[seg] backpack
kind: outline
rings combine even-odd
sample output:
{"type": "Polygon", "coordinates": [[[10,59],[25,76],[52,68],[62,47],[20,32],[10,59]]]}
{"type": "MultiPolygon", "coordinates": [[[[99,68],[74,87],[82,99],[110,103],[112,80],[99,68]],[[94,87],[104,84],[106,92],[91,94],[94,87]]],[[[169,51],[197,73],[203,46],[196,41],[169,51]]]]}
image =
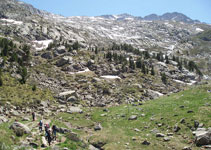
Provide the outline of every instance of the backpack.
{"type": "Polygon", "coordinates": [[[42,126],[43,122],[42,124],[42,120],[40,120],[39,125],[42,126]]]}

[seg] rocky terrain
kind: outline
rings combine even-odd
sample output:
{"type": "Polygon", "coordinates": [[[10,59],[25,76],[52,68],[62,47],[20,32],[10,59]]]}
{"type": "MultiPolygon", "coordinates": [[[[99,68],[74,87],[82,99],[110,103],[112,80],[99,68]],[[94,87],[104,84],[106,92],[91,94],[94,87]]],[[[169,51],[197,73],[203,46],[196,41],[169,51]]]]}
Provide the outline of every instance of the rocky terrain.
{"type": "MultiPolygon", "coordinates": [[[[172,144],[159,145],[159,149],[173,149],[177,140],[183,138],[187,140],[178,142],[189,144],[188,140],[193,140],[194,137],[190,133],[190,129],[197,135],[204,134],[209,137],[210,132],[208,128],[211,126],[209,121],[210,99],[209,85],[211,60],[210,37],[211,26],[189,18],[182,14],[174,12],[158,16],[153,14],[145,17],[135,17],[128,14],[99,16],[93,17],[64,17],[39,10],[30,5],[14,0],[0,0],[0,6],[0,102],[1,106],[0,125],[0,130],[11,134],[8,143],[0,137],[0,143],[8,149],[21,149],[22,147],[45,148],[44,133],[39,133],[37,126],[39,119],[43,118],[44,122],[58,125],[59,138],[51,147],[57,149],[115,149],[124,142],[122,149],[138,149],[139,145],[135,141],[131,147],[129,137],[134,141],[141,140],[144,145],[153,145],[153,147],[144,147],[144,149],[153,149],[157,143],[157,138],[151,137],[147,138],[149,130],[153,130],[154,124],[146,128],[146,125],[160,108],[156,107],[156,102],[149,101],[161,97],[162,106],[170,102],[173,104],[171,95],[188,89],[194,86],[203,86],[202,95],[197,95],[200,100],[206,99],[198,105],[198,101],[185,107],[190,109],[187,117],[193,118],[188,120],[189,124],[182,125],[182,132],[175,136],[172,144]],[[141,121],[140,117],[144,118],[147,112],[142,113],[140,108],[143,103],[150,104],[146,107],[150,112],[143,123],[145,133],[136,137],[140,130],[137,123],[131,124],[123,120],[137,120],[141,121]],[[128,128],[120,130],[126,134],[118,134],[113,143],[106,138],[107,134],[116,132],[109,127],[115,124],[117,129],[121,126],[133,126],[137,133],[131,133],[128,128]],[[105,128],[101,141],[96,143],[97,131],[105,128]],[[38,121],[31,123],[30,116],[32,111],[36,112],[38,121]],[[26,135],[15,131],[17,126],[23,126],[26,135]],[[203,125],[195,125],[193,129],[191,124],[195,121],[200,120],[203,125]],[[204,120],[200,118],[203,113],[200,109],[206,110],[204,120]],[[196,117],[191,116],[192,108],[197,113],[196,117]],[[126,137],[123,141],[119,141],[118,136],[126,137]],[[8,129],[15,120],[24,124],[15,123],[8,129]],[[6,147],[10,143],[15,147],[6,147]],[[202,84],[208,84],[205,89],[202,84]],[[20,143],[22,138],[21,147],[17,147],[20,143]],[[107,110],[111,108],[111,115],[107,110]],[[109,120],[108,125],[103,122],[109,120]],[[207,128],[200,129],[204,125],[207,128]],[[206,97],[201,98],[204,93],[206,97]],[[72,132],[77,130],[77,134],[72,132]],[[199,131],[195,130],[199,127],[199,131]]],[[[169,141],[172,135],[167,132],[179,130],[174,120],[167,130],[162,128],[167,123],[156,121],[156,126],[161,127],[164,133],[156,133],[156,137],[163,137],[165,142],[169,141]]],[[[174,104],[178,106],[186,104],[186,99],[181,99],[184,104],[174,104]]],[[[181,118],[184,112],[176,119],[177,123],[181,118]]],[[[191,142],[199,146],[208,144],[200,144],[191,142]]],[[[165,107],[168,114],[171,111],[165,107]]],[[[175,146],[181,149],[180,145],[175,146]]],[[[157,115],[162,118],[162,114],[157,115]]],[[[184,124],[184,120],[179,123],[184,124]]]]}

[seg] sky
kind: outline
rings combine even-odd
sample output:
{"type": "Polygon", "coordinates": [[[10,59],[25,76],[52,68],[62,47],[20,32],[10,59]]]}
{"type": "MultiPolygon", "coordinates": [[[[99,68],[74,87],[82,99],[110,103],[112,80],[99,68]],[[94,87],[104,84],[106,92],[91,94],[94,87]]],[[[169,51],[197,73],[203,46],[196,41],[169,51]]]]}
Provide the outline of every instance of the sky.
{"type": "Polygon", "coordinates": [[[20,0],[22,1],[31,4],[36,8],[47,11],[52,13],[61,15],[66,16],[97,16],[110,14],[114,15],[118,14],[127,13],[135,16],[139,16],[143,17],[150,14],[154,13],[160,15],[161,15],[167,12],[178,12],[182,13],[186,15],[192,19],[197,19],[201,21],[201,22],[205,22],[211,24],[211,0],[20,0]]]}

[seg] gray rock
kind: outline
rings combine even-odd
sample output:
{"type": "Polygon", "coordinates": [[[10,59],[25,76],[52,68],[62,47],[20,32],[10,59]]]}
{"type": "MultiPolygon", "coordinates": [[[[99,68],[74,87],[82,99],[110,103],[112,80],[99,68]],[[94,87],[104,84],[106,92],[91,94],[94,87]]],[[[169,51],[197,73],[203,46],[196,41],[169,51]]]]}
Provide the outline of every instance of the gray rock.
{"type": "Polygon", "coordinates": [[[2,116],[0,116],[0,124],[3,123],[8,122],[8,119],[6,117],[2,116]]]}
{"type": "Polygon", "coordinates": [[[67,100],[69,102],[76,102],[77,100],[78,99],[74,96],[70,96],[67,100]]]}
{"type": "Polygon", "coordinates": [[[38,144],[33,142],[29,143],[30,146],[34,148],[37,148],[38,146],[38,144]]]}
{"type": "Polygon", "coordinates": [[[196,119],[194,122],[194,127],[197,128],[198,128],[199,124],[199,123],[196,119]]]}
{"type": "Polygon", "coordinates": [[[198,127],[201,128],[204,126],[203,122],[202,124],[201,122],[198,127]]]}
{"type": "Polygon", "coordinates": [[[49,101],[41,101],[40,105],[46,108],[49,106],[49,101]]]}
{"type": "Polygon", "coordinates": [[[141,143],[144,145],[150,145],[151,143],[149,141],[145,140],[141,143]]]}
{"type": "Polygon", "coordinates": [[[165,137],[165,135],[161,133],[157,133],[156,136],[157,137],[165,137]]]}
{"type": "Polygon", "coordinates": [[[187,113],[194,113],[192,112],[194,111],[191,110],[187,111],[187,113]]]}
{"type": "Polygon", "coordinates": [[[80,140],[77,134],[72,132],[69,132],[67,135],[70,140],[75,142],[79,142],[80,140]]]}
{"type": "Polygon", "coordinates": [[[13,116],[19,116],[20,114],[20,113],[14,110],[10,111],[10,114],[13,116]]]}
{"type": "Polygon", "coordinates": [[[167,133],[167,136],[173,136],[173,133],[167,133]]]}
{"type": "Polygon", "coordinates": [[[180,120],[181,125],[182,124],[185,123],[185,119],[184,118],[180,120]]]}
{"type": "Polygon", "coordinates": [[[56,131],[63,134],[68,133],[71,131],[66,128],[56,128],[56,131]]]}
{"type": "Polygon", "coordinates": [[[181,150],[192,150],[190,146],[186,146],[181,150]]]}
{"type": "Polygon", "coordinates": [[[89,145],[89,148],[87,149],[92,150],[100,150],[92,145],[89,145]]]}
{"type": "Polygon", "coordinates": [[[24,121],[30,121],[30,119],[26,117],[25,117],[21,120],[24,121]]]}
{"type": "Polygon", "coordinates": [[[47,59],[52,59],[53,57],[52,53],[50,52],[45,52],[47,53],[43,53],[41,56],[42,58],[47,59]]]}
{"type": "Polygon", "coordinates": [[[62,46],[58,47],[56,51],[58,54],[62,54],[66,52],[65,47],[66,46],[62,46]]]}
{"type": "Polygon", "coordinates": [[[128,120],[137,120],[137,115],[131,115],[128,120]]]}
{"type": "Polygon", "coordinates": [[[150,131],[154,134],[156,134],[160,132],[158,129],[153,129],[150,131]]]}
{"type": "Polygon", "coordinates": [[[177,125],[175,125],[173,130],[174,132],[178,132],[181,128],[177,125]]]}
{"type": "Polygon", "coordinates": [[[43,136],[42,135],[41,146],[42,147],[47,147],[48,145],[48,144],[45,137],[43,136]]]}
{"type": "Polygon", "coordinates": [[[211,143],[211,130],[207,130],[209,131],[198,131],[196,134],[195,142],[197,146],[210,145],[211,143]]]}
{"type": "Polygon", "coordinates": [[[99,124],[95,126],[94,129],[95,131],[102,130],[102,128],[101,124],[99,124]]]}
{"type": "Polygon", "coordinates": [[[82,109],[81,109],[78,107],[74,107],[70,106],[72,107],[68,108],[67,112],[71,114],[74,113],[83,113],[82,109]]]}
{"type": "Polygon", "coordinates": [[[163,141],[164,140],[166,142],[170,141],[171,139],[168,137],[164,137],[163,141]]]}
{"type": "Polygon", "coordinates": [[[18,132],[22,133],[20,132],[25,132],[23,133],[27,134],[31,132],[28,126],[25,125],[19,122],[14,122],[10,127],[10,129],[13,129],[16,133],[18,132]]]}
{"type": "Polygon", "coordinates": [[[69,56],[65,56],[61,58],[61,59],[56,62],[56,65],[59,67],[64,66],[62,65],[68,64],[72,62],[72,57],[69,56]]]}

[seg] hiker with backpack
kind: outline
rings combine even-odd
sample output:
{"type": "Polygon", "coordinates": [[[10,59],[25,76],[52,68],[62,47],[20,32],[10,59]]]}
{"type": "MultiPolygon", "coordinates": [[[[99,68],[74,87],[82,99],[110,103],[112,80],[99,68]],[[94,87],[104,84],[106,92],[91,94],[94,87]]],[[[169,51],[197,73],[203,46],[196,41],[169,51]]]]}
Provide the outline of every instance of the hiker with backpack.
{"type": "Polygon", "coordinates": [[[41,133],[42,131],[42,129],[43,123],[41,119],[38,125],[39,125],[39,129],[41,133]]]}
{"type": "Polygon", "coordinates": [[[52,128],[52,140],[56,140],[56,132],[57,130],[56,125],[53,125],[52,128]]]}
{"type": "Polygon", "coordinates": [[[35,121],[35,112],[32,112],[32,120],[35,121]]]}
{"type": "Polygon", "coordinates": [[[48,129],[46,132],[46,136],[49,146],[50,146],[52,139],[50,130],[48,129]]]}

